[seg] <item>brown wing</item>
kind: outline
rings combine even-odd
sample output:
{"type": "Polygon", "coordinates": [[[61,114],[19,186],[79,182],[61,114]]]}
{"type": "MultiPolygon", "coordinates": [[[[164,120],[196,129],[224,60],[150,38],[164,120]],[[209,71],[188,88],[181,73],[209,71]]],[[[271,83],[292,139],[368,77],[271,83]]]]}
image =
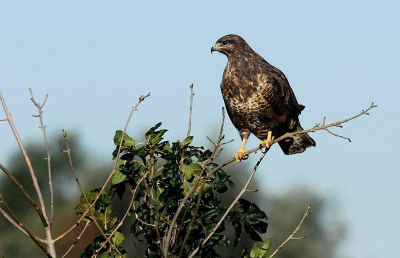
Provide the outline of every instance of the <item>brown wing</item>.
{"type": "Polygon", "coordinates": [[[279,99],[282,105],[286,111],[286,115],[293,116],[297,117],[301,112],[304,108],[304,106],[299,104],[291,87],[285,75],[277,68],[267,63],[261,67],[263,71],[267,76],[269,84],[272,84],[275,93],[279,99]]]}

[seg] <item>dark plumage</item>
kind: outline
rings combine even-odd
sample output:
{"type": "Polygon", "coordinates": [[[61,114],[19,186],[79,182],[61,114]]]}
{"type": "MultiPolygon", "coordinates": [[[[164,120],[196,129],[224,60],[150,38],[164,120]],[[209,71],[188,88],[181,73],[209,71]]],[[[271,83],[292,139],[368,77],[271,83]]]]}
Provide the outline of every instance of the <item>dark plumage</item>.
{"type": "MultiPolygon", "coordinates": [[[[268,148],[274,139],[286,133],[303,130],[300,124],[298,116],[305,107],[298,103],[286,77],[280,70],[271,65],[250,47],[241,36],[231,34],[221,38],[211,47],[211,52],[216,51],[221,52],[229,58],[223,74],[221,85],[221,89],[226,108],[231,121],[238,130],[242,139],[242,144],[236,156],[237,161],[243,158],[247,138],[252,133],[262,141],[261,144],[268,148]]],[[[306,148],[316,145],[314,140],[307,134],[298,134],[293,137],[279,142],[279,144],[284,153],[288,155],[304,152],[306,148]]]]}

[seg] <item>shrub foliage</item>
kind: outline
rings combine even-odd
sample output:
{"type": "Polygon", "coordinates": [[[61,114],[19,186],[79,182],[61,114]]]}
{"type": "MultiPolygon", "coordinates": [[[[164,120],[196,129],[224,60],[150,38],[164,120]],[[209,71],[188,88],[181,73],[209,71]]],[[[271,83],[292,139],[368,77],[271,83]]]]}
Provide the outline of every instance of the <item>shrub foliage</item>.
{"type": "MultiPolygon", "coordinates": [[[[230,176],[223,169],[219,169],[209,177],[208,173],[218,166],[214,161],[218,147],[214,151],[191,145],[194,137],[190,136],[182,141],[170,142],[163,139],[166,129],[160,129],[160,122],[146,132],[144,143],[138,143],[132,137],[125,135],[115,173],[112,178],[112,186],[103,193],[93,209],[92,213],[101,224],[107,237],[111,236],[110,241],[119,251],[119,255],[105,239],[103,234],[96,238],[86,249],[81,257],[92,257],[95,253],[99,257],[103,257],[127,255],[124,245],[134,245],[124,240],[126,232],[122,232],[119,227],[124,221],[126,216],[133,216],[133,223],[130,227],[130,232],[134,237],[136,241],[146,241],[146,257],[162,257],[163,241],[167,236],[169,228],[172,227],[172,232],[168,246],[168,257],[186,257],[199,247],[198,257],[219,257],[216,247],[235,248],[245,233],[254,241],[262,241],[260,234],[267,232],[267,215],[255,204],[242,198],[230,212],[225,220],[206,244],[202,245],[203,241],[212,231],[229,206],[221,201],[221,195],[236,186],[230,176]],[[124,195],[129,195],[131,202],[127,211],[126,215],[117,215],[113,207],[114,201],[118,198],[122,199],[124,195]],[[183,206],[175,223],[171,226],[173,218],[182,202],[183,197],[194,187],[196,189],[183,206]],[[226,234],[227,227],[232,227],[235,235],[230,239],[226,234]]],[[[249,254],[243,249],[243,256],[256,257],[267,257],[270,246],[270,241],[259,246],[256,242],[249,254]]],[[[75,209],[77,214],[83,214],[88,208],[87,201],[82,194],[81,201],[75,209]]],[[[117,131],[114,138],[116,148],[112,157],[116,158],[123,134],[122,131],[117,131]]],[[[85,194],[88,201],[92,202],[101,189],[95,189],[85,194]]]]}

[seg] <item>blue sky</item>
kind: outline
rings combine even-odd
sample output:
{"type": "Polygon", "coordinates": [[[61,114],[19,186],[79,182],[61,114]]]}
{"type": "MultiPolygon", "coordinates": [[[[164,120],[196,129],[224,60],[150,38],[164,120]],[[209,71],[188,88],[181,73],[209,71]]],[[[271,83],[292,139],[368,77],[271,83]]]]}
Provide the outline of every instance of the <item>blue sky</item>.
{"type": "MultiPolygon", "coordinates": [[[[68,1],[60,2],[38,1],[0,1],[0,87],[23,141],[42,140],[37,120],[31,117],[35,110],[29,99],[29,87],[33,89],[38,102],[48,93],[49,99],[45,109],[45,122],[50,133],[60,133],[61,129],[81,133],[85,144],[97,149],[97,159],[108,159],[113,148],[112,138],[116,129],[122,129],[130,109],[140,95],[150,92],[152,96],[145,101],[134,115],[129,131],[134,136],[160,120],[170,131],[167,136],[171,140],[182,139],[187,129],[189,85],[195,84],[195,97],[192,134],[196,136],[195,143],[203,144],[205,136],[216,132],[220,119],[220,110],[223,104],[219,86],[226,59],[222,54],[210,54],[211,45],[221,36],[231,33],[240,34],[262,56],[286,74],[300,103],[307,106],[300,119],[304,128],[310,128],[327,116],[327,121],[331,122],[348,117],[366,108],[374,101],[378,106],[369,117],[362,117],[335,131],[352,138],[352,144],[321,131],[312,135],[318,146],[300,155],[286,157],[275,145],[254,179],[266,182],[265,187],[271,192],[277,193],[302,184],[309,186],[324,196],[330,196],[337,200],[341,218],[345,219],[349,228],[348,238],[341,244],[342,252],[354,258],[377,257],[392,257],[400,251],[398,240],[400,209],[399,171],[397,161],[400,141],[398,135],[400,106],[399,101],[400,18],[398,14],[400,7],[400,1],[291,1],[204,1],[195,4],[187,1],[68,1]]],[[[8,126],[0,123],[0,162],[6,163],[10,151],[18,147],[8,126]]],[[[239,147],[239,136],[228,120],[226,126],[226,139],[236,139],[229,147],[233,153],[239,147]]],[[[253,136],[247,145],[254,148],[259,142],[253,136]]],[[[248,170],[256,160],[250,159],[247,164],[239,164],[248,170]]]]}

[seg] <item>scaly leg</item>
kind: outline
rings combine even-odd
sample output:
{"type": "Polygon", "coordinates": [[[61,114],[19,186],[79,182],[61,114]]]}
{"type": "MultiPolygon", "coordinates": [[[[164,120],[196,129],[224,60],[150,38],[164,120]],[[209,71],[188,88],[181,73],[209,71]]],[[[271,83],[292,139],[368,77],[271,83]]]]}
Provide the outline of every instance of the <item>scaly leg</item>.
{"type": "Polygon", "coordinates": [[[248,155],[245,155],[245,148],[247,140],[247,139],[245,136],[242,140],[241,146],[240,147],[238,151],[235,156],[235,159],[238,164],[241,160],[242,159],[247,159],[248,157],[248,155]]]}
{"type": "Polygon", "coordinates": [[[267,139],[263,141],[262,140],[260,144],[262,147],[266,147],[267,149],[270,148],[270,147],[272,144],[274,140],[274,137],[272,135],[272,131],[268,131],[267,138],[267,139]]]}

